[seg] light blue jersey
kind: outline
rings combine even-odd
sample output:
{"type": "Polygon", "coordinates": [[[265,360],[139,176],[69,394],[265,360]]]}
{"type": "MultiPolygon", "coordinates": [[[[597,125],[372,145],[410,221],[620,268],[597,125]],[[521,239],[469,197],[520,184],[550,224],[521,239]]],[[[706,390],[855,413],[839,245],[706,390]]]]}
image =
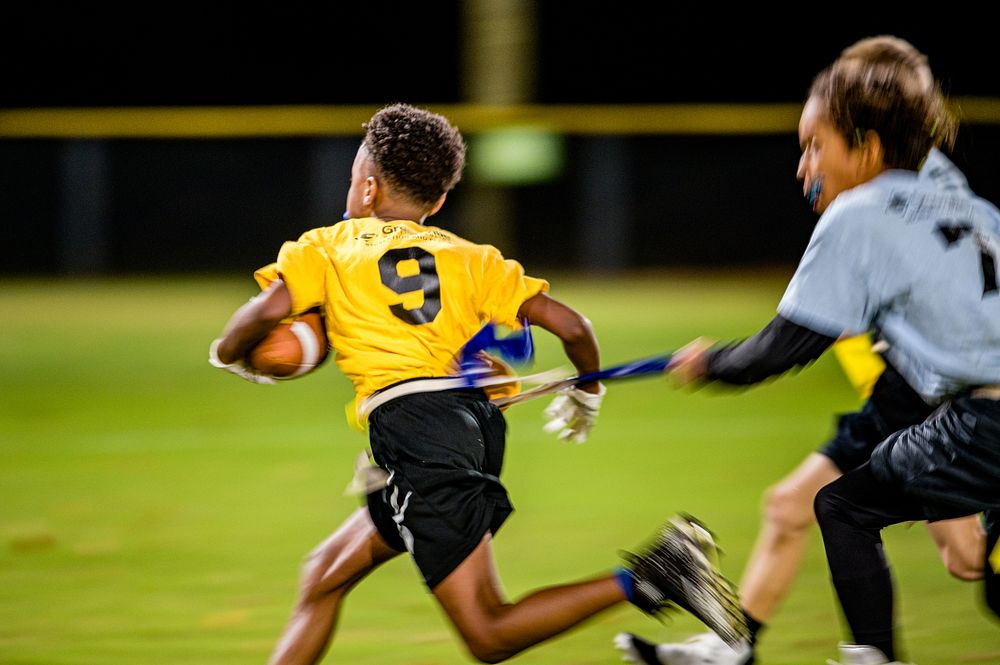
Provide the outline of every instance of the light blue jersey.
{"type": "Polygon", "coordinates": [[[802,259],[778,307],[779,315],[819,333],[834,337],[871,331],[890,344],[886,357],[916,391],[931,403],[975,385],[1000,384],[1000,293],[997,282],[997,262],[1000,255],[1000,210],[971,192],[963,175],[939,151],[933,150],[920,173],[892,170],[838,196],[822,215],[802,259]]]}

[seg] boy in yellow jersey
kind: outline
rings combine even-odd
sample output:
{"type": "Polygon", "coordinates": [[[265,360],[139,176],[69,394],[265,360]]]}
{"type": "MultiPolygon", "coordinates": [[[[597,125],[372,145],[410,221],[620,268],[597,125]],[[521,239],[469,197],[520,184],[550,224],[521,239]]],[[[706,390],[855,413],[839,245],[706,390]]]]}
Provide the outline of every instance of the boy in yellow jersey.
{"type": "MultiPolygon", "coordinates": [[[[630,555],[623,566],[590,580],[535,592],[512,604],[504,598],[492,558],[491,539],[513,509],[500,479],[507,426],[500,411],[480,389],[441,389],[442,379],[453,375],[461,347],[488,321],[515,327],[524,319],[560,337],[567,356],[581,374],[599,369],[599,349],[589,322],[576,311],[546,295],[547,282],[526,276],[521,266],[489,246],[475,244],[422,222],[438,211],[461,175],[466,151],[461,135],[444,117],[400,103],[379,110],[365,126],[366,134],[353,163],[345,222],[312,230],[282,246],[276,262],[255,273],[264,292],[236,311],[209,353],[212,364],[252,381],[265,380],[242,362],[247,352],[282,320],[320,306],[338,365],[353,382],[359,399],[383,394],[404,382],[415,391],[383,402],[369,413],[370,445],[374,460],[387,475],[387,486],[368,494],[368,506],[352,514],[308,559],[298,604],[272,655],[271,663],[316,663],[332,638],[341,603],[350,589],[380,564],[408,550],[430,589],[474,658],[497,663],[627,599],[651,615],[676,605],[685,608],[733,643],[746,634],[734,592],[717,570],[712,535],[692,518],[674,517],[641,555],[630,555]]],[[[605,390],[600,384],[582,385],[561,396],[560,423],[564,435],[582,442],[593,425],[605,390]]]]}

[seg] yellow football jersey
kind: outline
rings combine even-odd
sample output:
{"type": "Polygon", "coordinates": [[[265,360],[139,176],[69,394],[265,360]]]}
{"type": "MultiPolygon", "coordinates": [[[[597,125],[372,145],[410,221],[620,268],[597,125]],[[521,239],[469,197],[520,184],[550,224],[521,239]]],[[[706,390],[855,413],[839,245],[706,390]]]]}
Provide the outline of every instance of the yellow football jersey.
{"type": "Polygon", "coordinates": [[[349,219],[332,226],[313,229],[281,247],[276,262],[255,271],[255,278],[262,289],[281,275],[291,294],[293,315],[321,306],[324,312],[328,335],[339,368],[352,380],[358,399],[405,379],[449,376],[454,373],[456,353],[484,324],[490,321],[513,328],[519,327],[517,313],[524,301],[549,288],[546,281],[526,276],[520,263],[505,259],[494,246],[473,244],[447,231],[407,220],[349,219]]]}

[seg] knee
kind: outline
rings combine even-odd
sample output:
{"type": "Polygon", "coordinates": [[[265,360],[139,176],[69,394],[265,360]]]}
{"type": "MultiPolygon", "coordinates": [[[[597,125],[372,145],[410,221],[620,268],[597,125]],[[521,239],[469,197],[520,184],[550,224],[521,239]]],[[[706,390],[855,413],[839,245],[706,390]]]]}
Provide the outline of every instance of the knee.
{"type": "Polygon", "coordinates": [[[315,565],[310,562],[306,562],[303,566],[300,578],[300,584],[298,602],[299,606],[308,605],[317,602],[327,595],[328,589],[320,583],[321,575],[316,569],[315,565]]]}
{"type": "Polygon", "coordinates": [[[946,552],[944,555],[944,564],[949,574],[955,578],[964,581],[977,581],[983,579],[983,568],[981,561],[972,561],[960,555],[956,556],[953,552],[946,552]]]}
{"type": "Polygon", "coordinates": [[[839,503],[836,498],[829,485],[818,491],[814,500],[813,508],[816,519],[820,526],[822,528],[832,520],[836,518],[840,511],[839,503]]]}
{"type": "Polygon", "coordinates": [[[783,535],[790,536],[803,532],[813,524],[812,497],[806,495],[796,488],[781,484],[771,488],[765,493],[763,503],[764,518],[770,527],[783,535]]]}
{"type": "Polygon", "coordinates": [[[470,655],[477,661],[483,663],[498,663],[506,660],[517,654],[520,650],[505,640],[499,627],[486,619],[476,623],[474,628],[467,626],[459,631],[470,655]]]}
{"type": "Polygon", "coordinates": [[[300,575],[300,585],[298,602],[300,606],[313,604],[324,600],[334,594],[343,590],[347,585],[348,579],[338,580],[336,564],[331,565],[331,553],[335,562],[336,558],[335,553],[328,551],[314,552],[309,555],[302,567],[300,575]]]}
{"type": "Polygon", "coordinates": [[[942,561],[949,574],[962,581],[977,581],[983,579],[986,571],[986,536],[977,519],[971,518],[952,523],[929,523],[928,529],[938,546],[942,561]],[[940,530],[939,525],[945,527],[940,530]]]}
{"type": "Polygon", "coordinates": [[[943,563],[951,576],[963,581],[977,581],[984,578],[985,558],[982,545],[978,543],[969,544],[961,542],[959,543],[950,543],[942,549],[941,554],[943,563]]]}
{"type": "Polygon", "coordinates": [[[466,647],[473,658],[477,661],[483,663],[499,663],[508,659],[517,653],[517,650],[503,644],[497,639],[486,636],[479,636],[470,638],[468,636],[465,640],[466,647]]]}

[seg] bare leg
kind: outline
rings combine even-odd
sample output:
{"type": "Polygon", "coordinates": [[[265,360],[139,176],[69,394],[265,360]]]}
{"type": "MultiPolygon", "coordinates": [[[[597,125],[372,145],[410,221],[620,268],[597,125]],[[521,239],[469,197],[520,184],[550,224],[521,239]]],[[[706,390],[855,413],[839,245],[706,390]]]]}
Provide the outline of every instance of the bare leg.
{"type": "Polygon", "coordinates": [[[313,664],[319,661],[332,637],[342,600],[351,588],[377,566],[399,554],[387,545],[378,533],[366,509],[360,507],[326,540],[311,553],[305,565],[299,599],[291,617],[269,661],[271,665],[313,664]]]}
{"type": "Polygon", "coordinates": [[[784,599],[794,583],[808,539],[809,527],[816,522],[813,505],[816,494],[823,486],[843,475],[827,456],[813,452],[790,474],[768,491],[765,500],[763,524],[740,583],[742,607],[755,619],[762,622],[768,621],[784,599]]]}
{"type": "MultiPolygon", "coordinates": [[[[830,459],[820,453],[812,453],[789,475],[767,493],[763,526],[740,584],[742,605],[751,616],[762,622],[769,620],[794,584],[808,539],[809,527],[816,522],[812,504],[819,489],[843,475],[830,459]]],[[[985,542],[985,535],[976,516],[927,524],[948,571],[960,579],[977,580],[982,578],[985,542]]]]}
{"type": "Polygon", "coordinates": [[[614,576],[609,575],[597,579],[539,590],[512,604],[504,601],[492,555],[491,540],[488,534],[464,562],[432,591],[473,656],[483,662],[493,663],[502,661],[529,647],[565,631],[599,612],[626,599],[614,576]]]}
{"type": "Polygon", "coordinates": [[[985,555],[986,535],[976,514],[962,518],[927,523],[928,530],[940,552],[941,558],[947,569],[954,577],[967,581],[983,580],[985,555]]]}

